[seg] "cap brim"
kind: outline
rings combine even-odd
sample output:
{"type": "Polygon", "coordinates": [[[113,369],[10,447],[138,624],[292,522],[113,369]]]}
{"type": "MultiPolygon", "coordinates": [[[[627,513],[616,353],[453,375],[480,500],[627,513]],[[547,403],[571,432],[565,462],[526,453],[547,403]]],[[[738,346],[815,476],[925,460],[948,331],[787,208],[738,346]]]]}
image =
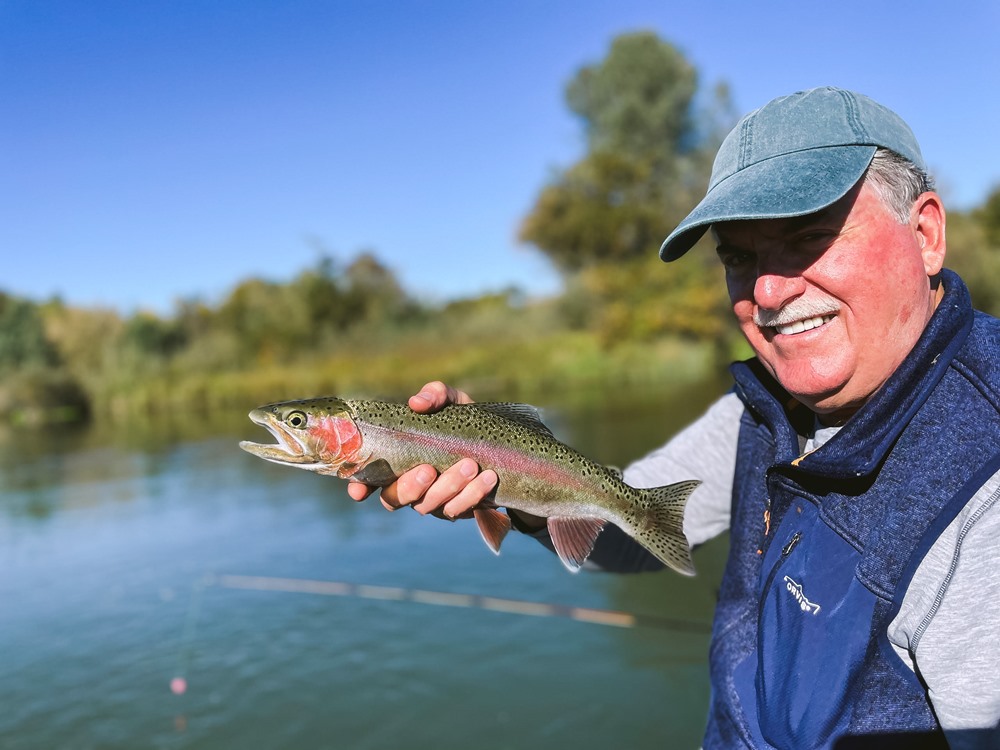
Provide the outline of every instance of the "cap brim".
{"type": "Polygon", "coordinates": [[[660,249],[660,257],[665,261],[676,260],[689,250],[712,224],[725,221],[784,218],[809,214],[826,207],[843,197],[863,176],[877,148],[866,144],[819,148],[787,154],[753,164],[720,181],[666,239],[660,249]]]}

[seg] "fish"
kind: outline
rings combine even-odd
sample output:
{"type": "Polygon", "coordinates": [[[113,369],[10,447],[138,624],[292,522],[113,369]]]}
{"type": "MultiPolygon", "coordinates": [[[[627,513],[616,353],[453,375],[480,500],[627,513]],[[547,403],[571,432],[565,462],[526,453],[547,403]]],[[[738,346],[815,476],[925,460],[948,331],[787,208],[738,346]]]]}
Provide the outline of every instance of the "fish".
{"type": "Polygon", "coordinates": [[[264,460],[384,488],[414,466],[428,463],[441,472],[462,458],[472,458],[482,469],[493,469],[500,479],[490,496],[472,511],[484,541],[496,555],[512,524],[509,516],[498,509],[507,508],[545,518],[552,546],[565,567],[574,573],[581,568],[593,550],[597,537],[609,522],[620,528],[667,566],[684,575],[695,575],[689,546],[682,529],[685,504],[700,481],[689,480],[647,490],[626,485],[617,469],[596,462],[556,439],[533,406],[493,401],[449,405],[434,413],[416,413],[405,404],[376,400],[351,400],[333,396],[266,404],[250,411],[249,419],[271,432],[277,443],[239,442],[242,449],[264,460]]]}

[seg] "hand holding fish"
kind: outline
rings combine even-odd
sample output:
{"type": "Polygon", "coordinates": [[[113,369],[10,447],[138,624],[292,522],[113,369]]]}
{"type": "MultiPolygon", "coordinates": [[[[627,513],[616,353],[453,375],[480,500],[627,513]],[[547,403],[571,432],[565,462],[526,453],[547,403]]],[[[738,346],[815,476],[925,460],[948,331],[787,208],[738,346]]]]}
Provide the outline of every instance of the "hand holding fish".
{"type": "MultiPolygon", "coordinates": [[[[423,464],[401,475],[397,481],[382,489],[380,496],[381,503],[388,510],[393,511],[408,505],[421,514],[431,514],[451,520],[473,517],[473,510],[485,500],[496,486],[498,479],[496,472],[490,469],[481,472],[477,463],[467,458],[461,460],[440,474],[430,464],[423,464]]],[[[407,403],[417,413],[434,413],[451,404],[471,404],[475,401],[466,393],[438,381],[433,381],[423,386],[407,403]]],[[[539,530],[545,527],[545,519],[508,508],[508,514],[516,512],[521,524],[518,528],[539,530]]],[[[348,486],[348,494],[359,503],[364,500],[377,488],[352,479],[348,486]]]]}
{"type": "MultiPolygon", "coordinates": [[[[408,505],[421,514],[433,514],[452,519],[469,517],[474,507],[481,503],[497,484],[497,474],[491,470],[480,473],[478,464],[467,457],[439,474],[430,464],[422,464],[402,474],[397,481],[383,488],[380,497],[383,506],[392,511],[408,505]]],[[[414,412],[427,414],[436,412],[451,404],[473,404],[473,399],[465,393],[439,381],[433,381],[423,386],[418,393],[409,399],[408,404],[414,412]]],[[[356,501],[362,501],[378,488],[352,479],[348,486],[348,493],[356,501]]]]}

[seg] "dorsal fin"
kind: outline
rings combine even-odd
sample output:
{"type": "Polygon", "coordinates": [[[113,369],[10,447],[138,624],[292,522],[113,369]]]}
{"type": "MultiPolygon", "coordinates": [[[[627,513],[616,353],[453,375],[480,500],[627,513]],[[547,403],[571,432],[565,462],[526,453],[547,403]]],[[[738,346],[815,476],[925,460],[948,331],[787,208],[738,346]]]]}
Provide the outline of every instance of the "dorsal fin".
{"type": "Polygon", "coordinates": [[[543,423],[536,407],[527,404],[499,402],[478,402],[466,405],[465,408],[476,408],[485,410],[540,433],[547,437],[554,438],[554,436],[547,426],[543,423]]]}

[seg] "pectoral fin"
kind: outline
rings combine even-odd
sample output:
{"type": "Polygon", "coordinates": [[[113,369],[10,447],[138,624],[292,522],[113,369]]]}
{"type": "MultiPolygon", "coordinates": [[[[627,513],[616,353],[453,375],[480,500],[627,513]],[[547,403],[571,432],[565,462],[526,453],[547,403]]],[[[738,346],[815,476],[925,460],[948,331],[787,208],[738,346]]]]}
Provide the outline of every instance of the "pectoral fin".
{"type": "Polygon", "coordinates": [[[352,479],[373,486],[380,487],[384,487],[394,482],[398,477],[389,463],[383,459],[376,459],[348,476],[352,479]]]}
{"type": "Polygon", "coordinates": [[[494,508],[477,508],[472,511],[484,541],[495,554],[499,554],[502,542],[511,527],[511,522],[509,516],[494,508]]]}
{"type": "Polygon", "coordinates": [[[547,521],[548,530],[556,552],[566,568],[572,572],[577,572],[592,551],[597,537],[606,525],[606,521],[600,518],[584,517],[550,517],[547,521]]]}

